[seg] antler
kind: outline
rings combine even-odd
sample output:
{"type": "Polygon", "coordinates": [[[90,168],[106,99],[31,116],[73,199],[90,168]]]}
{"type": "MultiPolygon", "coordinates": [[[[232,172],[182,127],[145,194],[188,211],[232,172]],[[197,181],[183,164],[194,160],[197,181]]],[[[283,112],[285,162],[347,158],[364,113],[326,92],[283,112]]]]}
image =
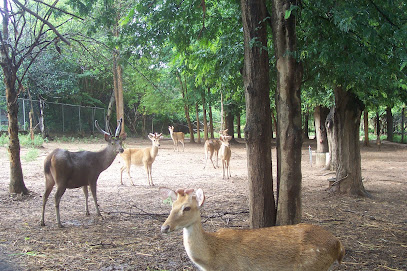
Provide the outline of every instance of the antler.
{"type": "Polygon", "coordinates": [[[100,127],[97,120],[95,120],[95,126],[99,132],[103,133],[104,134],[110,136],[110,133],[107,132],[100,128],[100,127]]]}
{"type": "Polygon", "coordinates": [[[118,125],[115,133],[115,137],[118,137],[120,134],[122,126],[122,118],[120,118],[119,122],[118,120],[118,125]]]}

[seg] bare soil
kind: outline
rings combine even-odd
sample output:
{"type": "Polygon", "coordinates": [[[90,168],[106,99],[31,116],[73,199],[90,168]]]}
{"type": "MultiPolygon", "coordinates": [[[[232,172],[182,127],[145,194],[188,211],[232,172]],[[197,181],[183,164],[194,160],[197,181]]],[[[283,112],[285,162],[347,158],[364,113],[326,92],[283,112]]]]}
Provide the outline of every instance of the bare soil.
{"type": "MultiPolygon", "coordinates": [[[[54,204],[54,189],[47,204],[45,216],[46,227],[40,226],[42,195],[44,191],[43,160],[57,146],[73,151],[84,150],[98,151],[105,146],[101,138],[99,143],[46,143],[39,150],[39,156],[32,162],[22,161],[25,183],[30,192],[30,196],[9,195],[9,162],[6,148],[0,146],[0,270],[196,270],[187,256],[182,243],[182,230],[166,235],[160,234],[160,227],[170,211],[170,206],[164,204],[158,193],[158,187],[163,186],[171,188],[202,188],[208,198],[202,211],[202,221],[207,231],[214,231],[222,227],[248,228],[248,185],[245,144],[232,144],[231,179],[223,181],[221,168],[214,169],[209,162],[204,170],[203,144],[186,143],[185,152],[174,152],[171,139],[163,140],[156,160],[153,165],[152,175],[155,186],[149,188],[144,168],[132,166],[131,172],[135,186],[131,185],[128,175],[123,173],[124,185],[120,185],[120,169],[124,163],[119,156],[109,168],[100,175],[98,182],[98,200],[103,217],[96,217],[93,202],[90,197],[90,216],[85,216],[84,197],[81,189],[67,190],[61,201],[61,220],[65,227],[61,229],[56,224],[54,204]]],[[[362,148],[362,171],[365,186],[372,198],[362,198],[327,194],[328,179],[335,175],[310,164],[308,146],[315,150],[315,141],[306,141],[303,146],[302,166],[303,182],[303,222],[321,225],[329,230],[342,241],[347,251],[343,263],[335,266],[333,270],[407,270],[407,184],[406,180],[407,148],[403,145],[384,142],[380,150],[375,146],[362,148]]],[[[136,139],[127,139],[126,147],[148,147],[151,141],[136,139]]],[[[273,174],[276,174],[275,147],[273,153],[273,174]]],[[[29,149],[23,148],[20,154],[23,158],[29,149]]]]}

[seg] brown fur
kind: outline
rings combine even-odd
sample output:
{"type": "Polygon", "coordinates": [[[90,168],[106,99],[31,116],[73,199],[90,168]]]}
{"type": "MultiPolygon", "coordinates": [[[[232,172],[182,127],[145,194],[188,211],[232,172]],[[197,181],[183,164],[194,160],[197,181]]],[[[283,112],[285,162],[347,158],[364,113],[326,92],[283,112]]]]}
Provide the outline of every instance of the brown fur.
{"type": "Polygon", "coordinates": [[[203,204],[205,199],[203,192],[200,188],[194,196],[191,190],[186,191],[180,190],[176,192],[165,188],[159,189],[164,198],[170,196],[176,200],[169,216],[161,228],[162,233],[166,233],[183,228],[184,232],[184,245],[188,255],[200,270],[244,270],[309,271],[321,271],[328,270],[335,261],[341,262],[345,252],[344,248],[338,239],[320,226],[305,224],[254,229],[221,229],[213,233],[205,232],[202,227],[199,210],[203,204]]]}

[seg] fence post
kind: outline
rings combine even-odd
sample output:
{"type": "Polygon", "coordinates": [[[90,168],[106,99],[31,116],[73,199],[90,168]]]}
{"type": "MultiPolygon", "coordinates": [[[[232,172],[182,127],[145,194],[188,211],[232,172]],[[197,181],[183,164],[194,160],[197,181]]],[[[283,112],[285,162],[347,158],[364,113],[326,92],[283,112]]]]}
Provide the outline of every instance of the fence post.
{"type": "Polygon", "coordinates": [[[79,112],[78,110],[79,114],[78,113],[79,120],[79,133],[82,131],[81,126],[81,106],[77,107],[79,108],[79,112]]]}
{"type": "Polygon", "coordinates": [[[64,104],[62,104],[62,127],[63,133],[65,133],[64,122],[64,104]]]}

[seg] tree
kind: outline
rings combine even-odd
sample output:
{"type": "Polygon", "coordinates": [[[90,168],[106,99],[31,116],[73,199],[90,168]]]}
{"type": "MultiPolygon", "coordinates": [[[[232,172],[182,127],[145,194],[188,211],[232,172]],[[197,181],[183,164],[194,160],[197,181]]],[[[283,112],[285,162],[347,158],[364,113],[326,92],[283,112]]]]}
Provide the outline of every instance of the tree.
{"type": "Polygon", "coordinates": [[[278,191],[277,224],[281,225],[294,224],[301,222],[301,157],[302,135],[301,108],[300,90],[302,77],[302,66],[294,56],[297,51],[296,44],[296,17],[292,11],[295,7],[295,1],[272,0],[272,9],[271,20],[277,72],[277,88],[276,95],[277,117],[277,171],[278,191]]]}
{"type": "Polygon", "coordinates": [[[2,67],[6,92],[8,116],[8,120],[10,167],[10,182],[9,189],[10,193],[18,193],[27,194],[28,190],[24,183],[20,157],[20,145],[18,135],[19,130],[17,117],[18,115],[18,106],[17,99],[21,91],[24,91],[23,82],[24,78],[31,65],[35,60],[49,45],[54,44],[56,49],[60,50],[57,42],[62,41],[69,44],[68,40],[58,32],[57,28],[49,21],[50,17],[54,14],[56,2],[52,5],[47,6],[32,2],[23,4],[16,0],[4,0],[1,12],[3,19],[2,24],[3,28],[0,37],[1,49],[1,57],[0,64],[2,67]],[[35,10],[30,8],[35,6],[35,10]]]}
{"type": "Polygon", "coordinates": [[[250,223],[252,228],[257,228],[275,225],[275,204],[273,190],[271,151],[271,119],[269,89],[269,78],[268,51],[264,49],[267,45],[267,26],[265,20],[267,16],[266,6],[264,1],[249,0],[242,0],[241,3],[244,38],[244,67],[243,72],[245,96],[246,96],[246,126],[244,131],[246,140],[247,150],[247,158],[248,168],[250,211],[250,223]]]}

